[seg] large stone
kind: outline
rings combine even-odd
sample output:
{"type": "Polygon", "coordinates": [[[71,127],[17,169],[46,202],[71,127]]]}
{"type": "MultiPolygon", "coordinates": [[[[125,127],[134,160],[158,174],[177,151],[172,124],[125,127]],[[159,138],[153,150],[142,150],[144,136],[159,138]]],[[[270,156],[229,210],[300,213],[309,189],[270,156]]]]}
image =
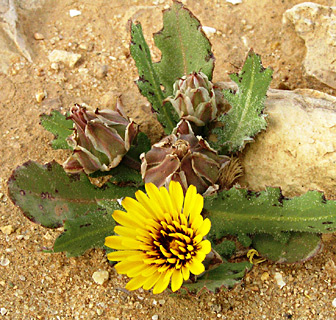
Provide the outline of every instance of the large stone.
{"type": "MultiPolygon", "coordinates": [[[[285,196],[293,196],[305,193],[309,190],[317,190],[324,191],[327,197],[336,197],[336,98],[327,94],[314,90],[304,89],[292,91],[270,89],[267,93],[268,97],[265,103],[265,112],[267,116],[268,125],[267,130],[262,132],[257,135],[254,142],[247,144],[241,155],[241,159],[245,172],[244,177],[240,180],[240,184],[254,190],[264,190],[266,186],[280,186],[285,196]]],[[[232,87],[232,84],[225,83],[225,87],[232,87]]]]}
{"type": "Polygon", "coordinates": [[[297,34],[304,40],[307,51],[304,62],[304,66],[307,74],[313,76],[323,83],[333,88],[336,88],[336,22],[336,7],[329,7],[310,2],[305,2],[295,6],[284,13],[284,23],[293,23],[297,34]]]}

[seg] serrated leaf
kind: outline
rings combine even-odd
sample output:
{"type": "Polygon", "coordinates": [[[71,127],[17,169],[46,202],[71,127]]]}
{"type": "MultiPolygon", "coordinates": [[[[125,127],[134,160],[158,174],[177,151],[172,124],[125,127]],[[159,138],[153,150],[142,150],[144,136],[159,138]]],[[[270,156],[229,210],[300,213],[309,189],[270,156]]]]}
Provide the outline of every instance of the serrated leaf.
{"type": "Polygon", "coordinates": [[[71,149],[65,139],[73,133],[72,127],[73,129],[73,123],[70,119],[66,119],[66,116],[61,114],[58,110],[53,110],[50,115],[44,114],[40,115],[41,124],[45,129],[54,134],[55,138],[51,143],[53,149],[71,149]]]}
{"type": "Polygon", "coordinates": [[[149,48],[144,38],[141,25],[138,23],[131,23],[131,42],[130,51],[138,70],[139,78],[136,82],[142,95],[146,97],[151,104],[154,111],[158,113],[158,119],[168,133],[170,133],[176,125],[178,118],[170,103],[163,104],[163,101],[168,95],[162,91],[160,80],[154,68],[149,48]]]}
{"type": "Polygon", "coordinates": [[[284,243],[278,240],[271,235],[266,234],[262,234],[256,235],[253,239],[253,246],[258,252],[261,256],[278,263],[293,263],[307,260],[315,255],[320,251],[321,247],[321,239],[320,235],[316,234],[300,232],[290,232],[288,240],[284,243]]]}
{"type": "Polygon", "coordinates": [[[161,83],[165,88],[166,93],[170,96],[173,92],[173,84],[179,78],[190,73],[202,71],[211,81],[214,65],[214,58],[211,49],[211,45],[201,28],[200,21],[187,9],[179,1],[174,1],[173,6],[163,12],[163,29],[154,35],[154,41],[156,46],[161,50],[162,56],[161,61],[154,64],[154,68],[157,73],[161,83]]]}
{"type": "Polygon", "coordinates": [[[139,132],[137,136],[137,140],[136,141],[131,147],[129,151],[127,152],[127,156],[128,156],[140,162],[140,155],[145,152],[145,153],[149,151],[151,148],[151,142],[147,135],[145,133],[141,132],[139,132]]]}
{"type": "MultiPolygon", "coordinates": [[[[87,215],[78,217],[79,218],[66,220],[64,224],[64,231],[56,240],[54,244],[53,252],[65,252],[68,257],[78,256],[83,254],[87,250],[93,248],[103,248],[104,246],[105,237],[112,235],[115,224],[115,222],[110,213],[108,213],[103,208],[87,215]]],[[[121,206],[116,201],[112,201],[115,209],[121,209],[121,206]]],[[[111,200],[110,206],[112,204],[111,200]]]]}
{"type": "Polygon", "coordinates": [[[120,187],[111,183],[107,183],[101,188],[92,185],[85,174],[67,175],[62,166],[55,162],[42,165],[32,161],[29,161],[14,170],[8,182],[9,194],[11,199],[23,212],[26,217],[32,221],[49,228],[56,228],[62,226],[64,220],[72,219],[99,211],[97,201],[105,199],[117,199],[128,195],[133,196],[137,189],[132,187],[120,187]]]}
{"type": "Polygon", "coordinates": [[[212,239],[219,239],[226,235],[240,235],[265,233],[277,236],[284,232],[293,231],[297,232],[320,233],[330,233],[336,231],[336,201],[331,200],[327,202],[322,193],[315,191],[310,191],[301,196],[289,199],[284,198],[279,188],[268,188],[264,191],[258,192],[252,192],[245,189],[240,189],[233,188],[220,192],[217,196],[205,197],[204,207],[211,222],[212,226],[208,237],[212,239]]]}
{"type": "Polygon", "coordinates": [[[228,101],[232,108],[227,113],[220,116],[218,120],[222,125],[214,129],[213,133],[216,137],[216,142],[212,142],[212,146],[224,154],[240,151],[246,143],[252,141],[254,136],[262,130],[266,128],[267,124],[265,116],[262,112],[264,108],[264,102],[266,98],[266,93],[272,78],[272,71],[270,68],[264,69],[261,63],[261,58],[252,51],[250,51],[242,69],[239,73],[230,75],[231,79],[238,85],[237,93],[227,89],[223,91],[225,99],[228,101]]]}
{"type": "Polygon", "coordinates": [[[244,261],[246,262],[231,263],[225,262],[216,268],[211,270],[207,272],[201,277],[197,279],[197,282],[193,283],[186,283],[182,286],[188,289],[187,290],[192,292],[196,291],[196,293],[205,288],[210,291],[214,292],[218,289],[222,287],[230,288],[237,284],[253,266],[250,262],[244,261]]]}

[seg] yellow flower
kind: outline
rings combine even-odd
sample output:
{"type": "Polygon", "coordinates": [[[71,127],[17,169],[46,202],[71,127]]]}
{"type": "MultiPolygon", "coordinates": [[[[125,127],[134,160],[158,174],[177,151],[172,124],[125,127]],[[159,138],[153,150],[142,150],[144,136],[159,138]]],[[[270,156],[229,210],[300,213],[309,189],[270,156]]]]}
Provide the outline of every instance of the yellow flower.
{"type": "Polygon", "coordinates": [[[120,261],[114,266],[119,274],[125,274],[132,279],[126,284],[126,289],[135,290],[141,287],[147,290],[153,288],[153,294],[160,293],[168,287],[171,279],[171,291],[176,291],[182,286],[183,280],[189,279],[191,273],[199,276],[205,269],[202,262],[211,249],[210,241],[202,239],[210,230],[211,224],[209,219],[203,219],[201,212],[203,208],[203,197],[197,193],[195,186],[190,185],[184,198],[182,187],[178,182],[170,181],[169,191],[162,186],[159,190],[153,183],[147,183],[145,187],[147,194],[139,190],[134,194],[137,200],[127,197],[121,202],[126,211],[115,210],[112,216],[119,225],[115,227],[114,232],[119,236],[110,236],[105,239],[105,246],[118,250],[107,255],[108,259],[112,261],[120,261]]]}

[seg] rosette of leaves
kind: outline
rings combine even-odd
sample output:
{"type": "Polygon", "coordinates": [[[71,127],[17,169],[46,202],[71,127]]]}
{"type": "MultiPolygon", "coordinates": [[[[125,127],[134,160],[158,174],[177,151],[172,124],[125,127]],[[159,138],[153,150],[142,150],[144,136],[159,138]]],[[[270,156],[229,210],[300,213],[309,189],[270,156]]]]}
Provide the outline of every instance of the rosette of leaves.
{"type": "Polygon", "coordinates": [[[67,159],[63,165],[64,169],[70,173],[77,173],[83,171],[88,174],[98,171],[108,171],[117,166],[130,148],[133,141],[136,137],[138,132],[138,126],[125,115],[123,111],[120,99],[118,99],[114,110],[105,109],[101,111],[97,109],[93,112],[83,107],[76,105],[71,108],[69,118],[74,122],[74,131],[72,135],[67,138],[67,142],[74,149],[73,154],[67,159]]]}
{"type": "Polygon", "coordinates": [[[216,118],[217,110],[215,93],[213,88],[213,84],[209,81],[207,76],[201,72],[194,72],[175,81],[173,88],[174,88],[173,95],[165,99],[164,102],[170,102],[178,114],[180,118],[185,119],[193,123],[197,126],[205,126],[216,118]]]}
{"type": "Polygon", "coordinates": [[[174,132],[157,143],[153,145],[151,150],[146,153],[141,155],[142,162],[141,167],[142,176],[145,183],[153,182],[157,187],[167,186],[171,180],[179,181],[185,192],[190,184],[196,186],[198,192],[202,194],[207,191],[209,187],[216,189],[215,185],[220,175],[221,170],[229,161],[228,157],[218,155],[201,136],[195,136],[189,123],[187,120],[181,120],[174,132]]]}

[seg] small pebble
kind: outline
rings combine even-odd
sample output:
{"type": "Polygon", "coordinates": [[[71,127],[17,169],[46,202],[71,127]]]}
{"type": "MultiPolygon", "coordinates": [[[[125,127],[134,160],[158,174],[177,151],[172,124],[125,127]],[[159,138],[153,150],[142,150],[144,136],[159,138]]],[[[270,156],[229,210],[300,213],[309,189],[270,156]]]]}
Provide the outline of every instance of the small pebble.
{"type": "Polygon", "coordinates": [[[7,309],[5,308],[1,308],[0,310],[0,314],[3,316],[7,314],[7,309]]]}
{"type": "Polygon", "coordinates": [[[51,62],[50,68],[57,71],[61,68],[60,67],[59,63],[55,62],[53,62],[52,64],[51,62]]]}
{"type": "Polygon", "coordinates": [[[96,311],[98,315],[99,316],[103,314],[103,310],[99,309],[96,310],[96,311]]]}
{"type": "Polygon", "coordinates": [[[36,32],[37,33],[33,33],[35,34],[33,35],[35,40],[44,40],[44,35],[40,33],[36,32]]]}
{"type": "Polygon", "coordinates": [[[9,259],[5,258],[7,257],[2,256],[0,259],[0,265],[4,267],[8,266],[10,262],[9,259]]]}
{"type": "Polygon", "coordinates": [[[215,28],[204,26],[202,26],[202,29],[207,36],[210,36],[216,33],[217,30],[215,28]]]}
{"type": "Polygon", "coordinates": [[[269,276],[269,273],[268,272],[264,272],[261,276],[261,280],[264,281],[268,280],[269,276]]]}
{"type": "Polygon", "coordinates": [[[14,232],[14,229],[12,225],[8,225],[6,226],[0,227],[1,232],[2,232],[7,235],[9,235],[14,232]]]}
{"type": "Polygon", "coordinates": [[[242,0],[227,0],[225,1],[234,5],[242,3],[242,0]]]}
{"type": "Polygon", "coordinates": [[[35,97],[37,102],[39,103],[43,101],[45,99],[46,95],[44,91],[41,91],[37,93],[36,92],[35,97]]]}
{"type": "Polygon", "coordinates": [[[100,270],[95,272],[94,272],[92,276],[93,280],[98,284],[102,285],[105,281],[107,281],[109,277],[109,273],[108,271],[100,270]]]}
{"type": "Polygon", "coordinates": [[[56,49],[52,51],[48,56],[49,61],[52,63],[62,62],[67,65],[72,69],[81,58],[81,54],[77,54],[72,52],[70,52],[63,50],[58,50],[56,49]]]}
{"type": "Polygon", "coordinates": [[[159,316],[155,314],[155,315],[152,316],[152,320],[158,320],[159,318],[159,316]]]}
{"type": "Polygon", "coordinates": [[[276,272],[274,276],[274,280],[275,279],[277,283],[280,287],[281,289],[287,284],[284,281],[282,276],[281,273],[277,272],[276,272]]]}
{"type": "Polygon", "coordinates": [[[81,15],[81,11],[74,9],[70,9],[69,12],[70,17],[73,17],[81,15]]]}
{"type": "Polygon", "coordinates": [[[334,300],[333,298],[332,305],[332,306],[336,308],[336,297],[334,300]]]}
{"type": "Polygon", "coordinates": [[[162,299],[158,301],[160,305],[162,305],[166,302],[164,301],[166,300],[162,299]]]}
{"type": "Polygon", "coordinates": [[[95,68],[94,73],[96,78],[101,79],[102,79],[107,76],[108,70],[108,65],[96,65],[95,68]]]}

